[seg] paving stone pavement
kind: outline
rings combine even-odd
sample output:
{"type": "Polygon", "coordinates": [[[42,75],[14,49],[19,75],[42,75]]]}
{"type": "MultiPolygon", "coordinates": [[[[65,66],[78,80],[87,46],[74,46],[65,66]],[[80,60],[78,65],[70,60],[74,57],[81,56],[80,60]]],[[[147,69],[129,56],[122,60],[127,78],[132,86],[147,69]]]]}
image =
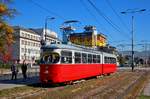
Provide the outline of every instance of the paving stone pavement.
{"type": "MultiPolygon", "coordinates": [[[[145,96],[150,96],[150,79],[149,80],[144,89],[143,93],[145,96]]],[[[150,77],[149,77],[150,78],[150,77]]]]}

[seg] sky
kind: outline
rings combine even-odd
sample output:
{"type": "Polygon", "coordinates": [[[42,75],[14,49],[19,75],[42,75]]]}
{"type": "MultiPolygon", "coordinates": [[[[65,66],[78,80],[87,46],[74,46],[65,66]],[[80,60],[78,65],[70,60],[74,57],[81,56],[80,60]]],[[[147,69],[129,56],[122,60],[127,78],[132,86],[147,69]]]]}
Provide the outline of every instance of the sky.
{"type": "Polygon", "coordinates": [[[86,25],[91,25],[96,26],[98,32],[105,34],[107,37],[108,42],[112,45],[116,46],[120,44],[131,44],[131,30],[132,24],[131,17],[134,16],[134,36],[135,44],[139,44],[143,41],[150,41],[150,27],[149,29],[150,23],[150,8],[149,3],[150,5],[150,0],[90,0],[95,6],[97,9],[96,11],[93,6],[87,1],[89,0],[14,0],[14,2],[9,6],[15,8],[17,8],[16,9],[18,13],[13,19],[9,20],[10,25],[17,25],[21,26],[25,28],[43,28],[44,26],[45,20],[47,16],[51,17],[55,17],[55,19],[53,20],[49,20],[48,23],[48,28],[53,30],[53,31],[57,32],[59,38],[63,37],[62,36],[62,33],[60,29],[60,28],[64,21],[71,20],[77,20],[80,22],[75,24],[74,25],[78,31],[83,31],[83,27],[86,25]],[[121,12],[126,11],[139,10],[142,9],[146,9],[146,11],[142,12],[135,13],[121,14],[121,12]],[[105,15],[105,20],[104,18],[105,15]]]}

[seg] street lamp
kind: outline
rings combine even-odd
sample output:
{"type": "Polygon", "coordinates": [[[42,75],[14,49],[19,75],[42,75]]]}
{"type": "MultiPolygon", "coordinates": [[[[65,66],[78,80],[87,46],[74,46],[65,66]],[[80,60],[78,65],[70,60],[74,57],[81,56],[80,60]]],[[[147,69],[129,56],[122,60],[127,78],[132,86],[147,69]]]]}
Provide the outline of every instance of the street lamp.
{"type": "Polygon", "coordinates": [[[46,41],[47,29],[47,24],[48,20],[52,20],[56,18],[55,17],[51,17],[47,16],[45,20],[45,32],[44,30],[45,34],[45,43],[46,41]]]}
{"type": "MultiPolygon", "coordinates": [[[[132,64],[131,62],[132,72],[134,69],[134,16],[132,15],[132,29],[131,34],[132,32],[131,36],[132,36],[131,40],[132,46],[132,54],[131,52],[132,56],[132,61],[131,59],[132,64]]],[[[146,9],[141,9],[139,10],[128,10],[124,12],[120,12],[123,14],[133,13],[131,14],[133,14],[134,13],[146,11],[146,9]]]]}

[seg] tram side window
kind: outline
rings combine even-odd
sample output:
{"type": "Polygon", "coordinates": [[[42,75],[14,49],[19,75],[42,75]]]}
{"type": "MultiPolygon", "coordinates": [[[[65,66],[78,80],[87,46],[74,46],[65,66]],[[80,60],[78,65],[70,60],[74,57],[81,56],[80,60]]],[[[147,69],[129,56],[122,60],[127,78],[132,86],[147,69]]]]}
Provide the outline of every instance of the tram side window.
{"type": "Polygon", "coordinates": [[[112,58],[112,63],[116,63],[116,59],[114,58],[112,58]]]}
{"type": "Polygon", "coordinates": [[[104,57],[104,61],[105,63],[109,63],[108,57],[104,57]]]}
{"type": "Polygon", "coordinates": [[[94,63],[98,62],[96,61],[97,59],[96,60],[96,55],[93,55],[93,63],[94,63]]]}
{"type": "Polygon", "coordinates": [[[75,63],[81,63],[81,53],[79,53],[75,52],[75,63]]]}
{"type": "Polygon", "coordinates": [[[106,57],[104,57],[104,63],[106,63],[106,57]]]}
{"type": "Polygon", "coordinates": [[[100,63],[100,55],[97,55],[97,63],[100,63]]]}
{"type": "Polygon", "coordinates": [[[61,63],[72,63],[72,52],[68,51],[61,51],[61,63]]]}
{"type": "Polygon", "coordinates": [[[88,54],[88,63],[92,63],[92,55],[90,54],[88,54]]]}
{"type": "Polygon", "coordinates": [[[110,57],[110,63],[113,63],[113,59],[114,58],[110,57]]]}
{"type": "Polygon", "coordinates": [[[105,57],[104,60],[105,58],[105,63],[110,63],[108,64],[115,63],[116,63],[116,59],[112,57],[105,57]]]}
{"type": "Polygon", "coordinates": [[[111,61],[111,57],[108,57],[108,62],[110,65],[111,61]]]}
{"type": "Polygon", "coordinates": [[[82,53],[82,63],[87,63],[87,54],[86,53],[82,53]]]}

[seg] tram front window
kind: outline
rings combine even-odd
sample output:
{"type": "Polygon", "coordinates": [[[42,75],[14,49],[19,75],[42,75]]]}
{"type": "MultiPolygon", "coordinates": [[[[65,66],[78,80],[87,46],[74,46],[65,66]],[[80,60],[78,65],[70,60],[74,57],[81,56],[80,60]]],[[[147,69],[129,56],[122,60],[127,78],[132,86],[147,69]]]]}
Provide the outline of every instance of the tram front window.
{"type": "Polygon", "coordinates": [[[43,56],[42,61],[42,63],[48,63],[49,64],[54,63],[58,63],[60,58],[59,54],[57,53],[50,53],[48,54],[43,56]]]}

